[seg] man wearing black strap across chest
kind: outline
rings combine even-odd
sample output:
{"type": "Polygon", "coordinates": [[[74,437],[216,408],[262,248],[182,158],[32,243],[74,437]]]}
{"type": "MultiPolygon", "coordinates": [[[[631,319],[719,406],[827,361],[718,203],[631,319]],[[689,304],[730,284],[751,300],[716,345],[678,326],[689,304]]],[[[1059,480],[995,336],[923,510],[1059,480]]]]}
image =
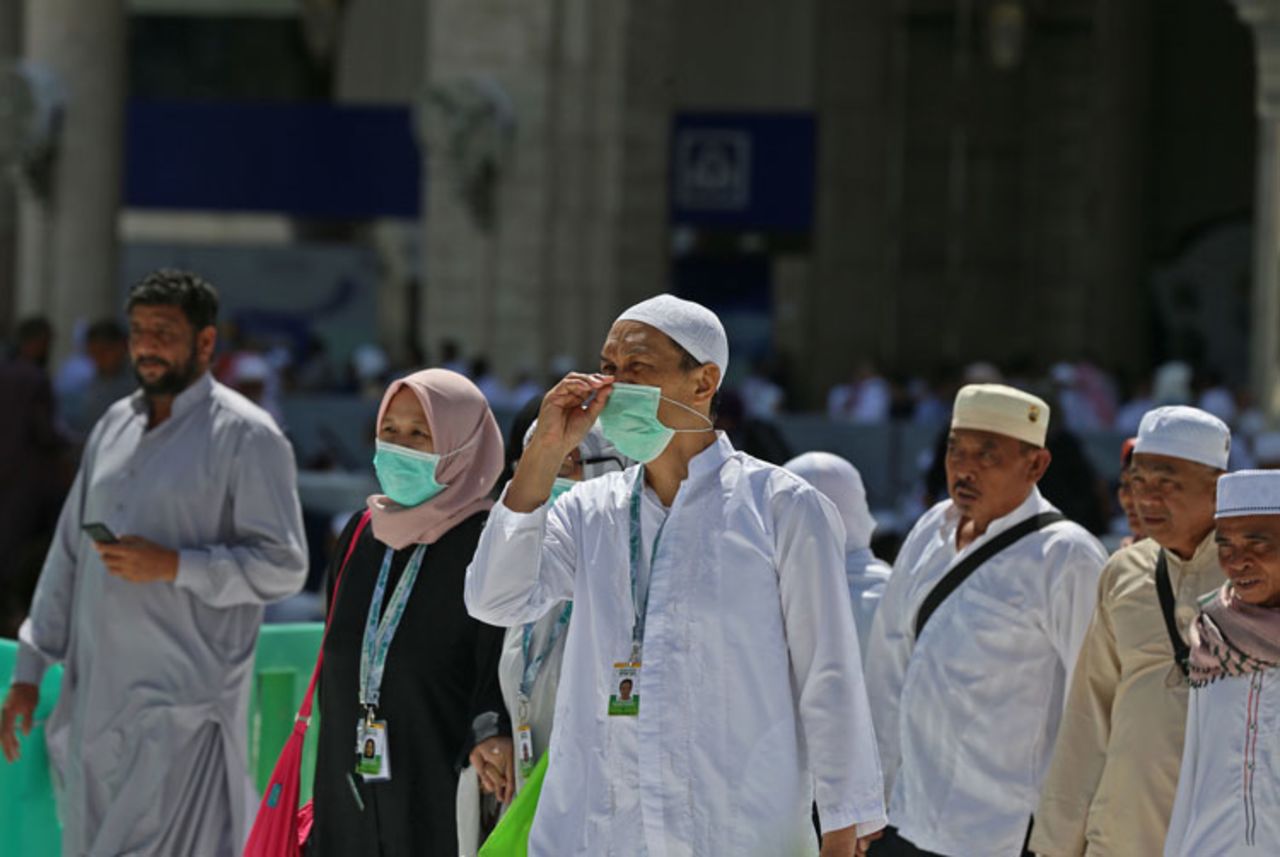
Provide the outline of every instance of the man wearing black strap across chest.
{"type": "Polygon", "coordinates": [[[873,857],[927,854],[1014,856],[1024,853],[1028,827],[1058,726],[1066,685],[1093,609],[1098,577],[1107,555],[1099,542],[1083,528],[1065,519],[1036,489],[1052,458],[1044,446],[1050,408],[1037,397],[1003,385],[969,385],[958,393],[945,459],[950,498],[927,512],[908,535],[890,578],[869,640],[866,677],[889,800],[890,830],[870,849],[873,857]]]}
{"type": "Polygon", "coordinates": [[[1219,419],[1197,408],[1175,406],[1152,409],[1142,418],[1131,467],[1131,486],[1147,538],[1115,554],[1101,574],[1095,615],[1080,653],[1052,763],[1044,783],[1031,844],[1035,852],[1053,857],[1161,854],[1174,802],[1188,710],[1188,686],[1185,675],[1188,627],[1197,614],[1199,598],[1225,583],[1214,542],[1214,512],[1218,479],[1228,465],[1231,432],[1219,419]]]}

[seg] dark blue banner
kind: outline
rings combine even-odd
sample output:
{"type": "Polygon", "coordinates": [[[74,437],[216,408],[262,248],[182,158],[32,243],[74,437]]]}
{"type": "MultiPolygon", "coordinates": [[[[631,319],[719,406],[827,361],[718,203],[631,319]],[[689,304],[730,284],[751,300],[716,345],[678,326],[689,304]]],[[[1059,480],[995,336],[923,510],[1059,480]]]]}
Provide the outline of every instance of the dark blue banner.
{"type": "Polygon", "coordinates": [[[811,230],[814,218],[816,141],[816,122],[810,113],[678,113],[674,119],[671,146],[671,220],[673,225],[772,232],[804,233],[811,230]]]}
{"type": "Polygon", "coordinates": [[[127,111],[125,205],[135,208],[270,212],[323,219],[416,218],[420,212],[421,160],[408,107],[341,106],[319,103],[254,103],[132,102],[127,111]]]}

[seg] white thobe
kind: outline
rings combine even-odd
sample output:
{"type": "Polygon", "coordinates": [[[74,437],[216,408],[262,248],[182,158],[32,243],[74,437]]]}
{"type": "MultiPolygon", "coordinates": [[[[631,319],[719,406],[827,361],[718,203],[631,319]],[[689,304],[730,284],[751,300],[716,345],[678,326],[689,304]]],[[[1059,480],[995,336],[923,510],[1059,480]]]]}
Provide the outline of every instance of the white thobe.
{"type": "Polygon", "coordinates": [[[846,571],[849,594],[859,640],[860,652],[865,663],[873,620],[891,573],[891,567],[883,561],[876,558],[868,548],[850,552],[846,558],[846,571]]]}
{"type": "Polygon", "coordinates": [[[1062,521],[1021,539],[982,565],[937,608],[917,641],[914,626],[922,602],[955,563],[1015,524],[1053,508],[1035,488],[1017,510],[991,523],[984,534],[958,553],[955,538],[960,515],[949,499],[925,513],[904,542],[876,615],[867,656],[867,680],[889,795],[889,822],[919,848],[948,855],[1020,855],[1059,724],[1067,682],[1093,611],[1098,577],[1108,555],[1100,543],[1077,524],[1062,521]]]}
{"type": "Polygon", "coordinates": [[[295,594],[305,581],[307,558],[291,448],[267,413],[205,375],[175,398],[170,419],[149,430],[146,404],[140,393],[114,404],[94,428],[40,577],[29,617],[22,627],[14,681],[37,683],[51,661],[65,664],[59,699],[46,730],[57,783],[65,855],[239,855],[253,798],[247,771],[247,712],[256,642],[265,602],[295,594]],[[181,552],[174,582],[134,583],[109,575],[81,525],[102,522],[119,535],[137,535],[181,552]]]}
{"type": "MultiPolygon", "coordinates": [[[[607,703],[614,684],[613,664],[629,656],[633,622],[629,561],[629,508],[638,468],[581,483],[557,501],[525,515],[496,504],[468,573],[466,601],[475,618],[507,627],[535,620],[567,598],[574,600],[550,746],[551,760],[530,839],[529,854],[540,857],[576,854],[666,857],[733,855],[772,857],[817,853],[810,809],[815,798],[824,831],[858,824],[864,834],[884,825],[882,783],[844,574],[843,527],[832,505],[796,476],[737,452],[723,436],[693,459],[666,518],[657,559],[649,573],[649,596],[637,717],[608,716],[607,703]]],[[[652,494],[642,504],[642,577],[663,511],[652,494]]]]}
{"type": "Polygon", "coordinates": [[[1280,851],[1280,669],[1226,678],[1191,691],[1185,740],[1176,799],[1164,850],[1165,857],[1273,855],[1280,851]]]}

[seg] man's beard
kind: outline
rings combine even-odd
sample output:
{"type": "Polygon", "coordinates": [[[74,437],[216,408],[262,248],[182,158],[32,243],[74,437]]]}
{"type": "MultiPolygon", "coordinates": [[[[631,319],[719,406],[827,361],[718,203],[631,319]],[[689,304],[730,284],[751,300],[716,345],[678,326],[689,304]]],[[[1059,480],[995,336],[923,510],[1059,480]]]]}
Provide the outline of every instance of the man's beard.
{"type": "MultiPolygon", "coordinates": [[[[139,371],[139,367],[135,365],[135,375],[144,393],[148,396],[175,396],[187,388],[197,377],[199,373],[194,346],[188,358],[182,365],[165,364],[169,367],[160,377],[149,383],[145,380],[139,371]]],[[[157,360],[150,357],[148,362],[157,360]]]]}

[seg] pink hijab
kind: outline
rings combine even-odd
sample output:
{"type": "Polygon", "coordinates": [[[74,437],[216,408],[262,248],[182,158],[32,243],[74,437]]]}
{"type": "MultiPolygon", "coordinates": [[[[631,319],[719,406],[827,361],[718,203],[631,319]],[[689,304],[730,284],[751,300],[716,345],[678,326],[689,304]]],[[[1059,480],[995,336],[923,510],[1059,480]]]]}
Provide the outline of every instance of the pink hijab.
{"type": "Polygon", "coordinates": [[[441,493],[416,507],[405,508],[382,494],[371,495],[367,500],[374,535],[380,541],[397,550],[416,543],[432,544],[454,526],[477,512],[489,509],[492,504],[489,495],[503,468],[503,443],[499,428],[483,394],[469,379],[452,371],[434,368],[417,372],[391,383],[384,394],[377,418],[377,431],[392,397],[403,387],[411,388],[421,404],[434,441],[435,452],[443,456],[455,450],[461,451],[440,461],[436,479],[446,487],[441,493]]]}

